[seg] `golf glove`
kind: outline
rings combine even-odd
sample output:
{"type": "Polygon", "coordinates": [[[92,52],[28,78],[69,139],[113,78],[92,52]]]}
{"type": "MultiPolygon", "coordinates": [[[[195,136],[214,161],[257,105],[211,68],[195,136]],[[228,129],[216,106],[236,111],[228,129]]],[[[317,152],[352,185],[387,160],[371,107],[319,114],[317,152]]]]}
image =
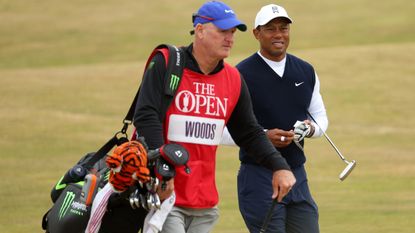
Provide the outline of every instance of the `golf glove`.
{"type": "Polygon", "coordinates": [[[302,121],[297,121],[294,125],[294,133],[295,133],[294,137],[294,141],[299,142],[303,140],[305,136],[306,137],[309,134],[311,130],[311,126],[302,121]]]}

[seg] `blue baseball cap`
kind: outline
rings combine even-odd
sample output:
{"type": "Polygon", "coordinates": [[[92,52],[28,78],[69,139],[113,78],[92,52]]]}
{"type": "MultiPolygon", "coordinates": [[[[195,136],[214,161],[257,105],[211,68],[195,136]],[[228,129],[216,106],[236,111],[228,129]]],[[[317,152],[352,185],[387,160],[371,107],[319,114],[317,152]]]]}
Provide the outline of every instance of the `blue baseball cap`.
{"type": "Polygon", "coordinates": [[[199,9],[197,13],[193,14],[192,18],[194,28],[198,23],[202,24],[211,22],[217,27],[224,30],[227,30],[235,27],[241,31],[246,31],[247,27],[244,23],[238,20],[233,10],[228,6],[222,2],[218,1],[209,1],[202,5],[199,9]]]}

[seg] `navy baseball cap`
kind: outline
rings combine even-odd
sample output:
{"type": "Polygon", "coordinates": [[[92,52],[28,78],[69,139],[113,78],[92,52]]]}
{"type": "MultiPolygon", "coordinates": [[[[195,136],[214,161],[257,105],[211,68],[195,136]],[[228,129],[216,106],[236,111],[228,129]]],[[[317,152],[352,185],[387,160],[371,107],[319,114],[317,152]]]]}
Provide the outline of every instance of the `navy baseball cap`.
{"type": "Polygon", "coordinates": [[[203,5],[199,8],[198,12],[192,15],[193,26],[195,27],[198,23],[202,24],[211,22],[217,27],[223,30],[227,30],[235,27],[241,31],[246,31],[247,27],[244,23],[237,19],[236,15],[232,9],[228,6],[222,2],[218,1],[208,1],[203,5]]]}

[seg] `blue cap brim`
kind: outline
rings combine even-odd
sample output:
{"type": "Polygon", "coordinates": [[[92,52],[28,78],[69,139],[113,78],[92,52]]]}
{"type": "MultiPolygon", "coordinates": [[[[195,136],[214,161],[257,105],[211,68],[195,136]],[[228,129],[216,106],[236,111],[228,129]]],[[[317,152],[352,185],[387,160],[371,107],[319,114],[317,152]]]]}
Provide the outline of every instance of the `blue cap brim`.
{"type": "Polygon", "coordinates": [[[228,19],[218,20],[212,21],[213,24],[219,28],[223,30],[227,30],[235,27],[241,31],[245,31],[247,30],[247,26],[236,18],[226,18],[228,19]]]}

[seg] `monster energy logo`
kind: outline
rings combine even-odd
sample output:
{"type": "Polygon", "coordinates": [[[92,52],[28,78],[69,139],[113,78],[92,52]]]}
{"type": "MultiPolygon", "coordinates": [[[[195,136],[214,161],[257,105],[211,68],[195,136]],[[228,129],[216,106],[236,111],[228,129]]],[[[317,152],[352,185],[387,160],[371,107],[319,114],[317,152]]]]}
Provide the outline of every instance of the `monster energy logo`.
{"type": "Polygon", "coordinates": [[[147,69],[150,69],[154,66],[155,62],[153,61],[151,61],[150,64],[149,64],[147,69]]]}
{"type": "Polygon", "coordinates": [[[104,180],[108,181],[109,180],[110,172],[111,171],[107,171],[107,172],[104,177],[104,180]]]}
{"type": "Polygon", "coordinates": [[[67,192],[62,205],[59,211],[59,219],[63,218],[66,214],[66,213],[71,205],[75,197],[75,193],[71,192],[67,192]]]}
{"type": "Polygon", "coordinates": [[[173,74],[171,76],[170,85],[170,89],[172,90],[176,90],[178,86],[180,79],[181,78],[173,74]]]}

